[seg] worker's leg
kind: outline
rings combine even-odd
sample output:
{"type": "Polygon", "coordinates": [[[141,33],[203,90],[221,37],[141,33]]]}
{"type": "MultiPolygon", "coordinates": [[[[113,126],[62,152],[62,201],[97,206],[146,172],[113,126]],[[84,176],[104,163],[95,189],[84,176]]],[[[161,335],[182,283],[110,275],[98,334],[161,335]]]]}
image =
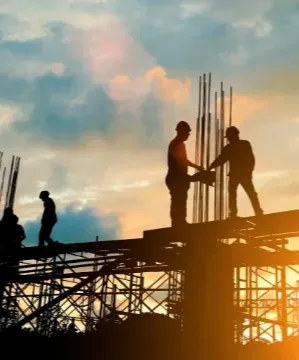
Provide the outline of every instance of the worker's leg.
{"type": "Polygon", "coordinates": [[[239,182],[236,178],[230,177],[229,178],[228,190],[229,194],[229,216],[232,217],[236,217],[237,215],[237,190],[239,183],[239,182]]]}
{"type": "Polygon", "coordinates": [[[167,186],[169,190],[171,198],[170,213],[170,217],[172,221],[172,225],[181,225],[186,223],[187,209],[187,203],[188,191],[190,186],[189,182],[183,181],[166,181],[167,186]]]}
{"type": "Polygon", "coordinates": [[[45,244],[44,226],[42,225],[40,229],[39,236],[39,247],[43,247],[45,244]]]}
{"type": "Polygon", "coordinates": [[[175,225],[182,225],[186,223],[187,211],[187,203],[188,189],[185,188],[187,187],[182,187],[184,188],[177,189],[173,192],[172,197],[172,224],[175,225]]]}
{"type": "Polygon", "coordinates": [[[54,243],[53,239],[51,238],[51,234],[55,225],[55,223],[52,223],[48,225],[48,243],[49,245],[54,243]]]}
{"type": "Polygon", "coordinates": [[[42,224],[39,235],[39,246],[44,246],[46,241],[49,245],[54,242],[53,241],[50,237],[54,224],[48,223],[50,224],[45,223],[47,224],[42,224]]]}
{"type": "Polygon", "coordinates": [[[249,198],[253,208],[256,216],[263,215],[263,211],[260,205],[259,199],[253,183],[252,178],[253,177],[249,176],[240,181],[241,186],[242,186],[249,198]]]}

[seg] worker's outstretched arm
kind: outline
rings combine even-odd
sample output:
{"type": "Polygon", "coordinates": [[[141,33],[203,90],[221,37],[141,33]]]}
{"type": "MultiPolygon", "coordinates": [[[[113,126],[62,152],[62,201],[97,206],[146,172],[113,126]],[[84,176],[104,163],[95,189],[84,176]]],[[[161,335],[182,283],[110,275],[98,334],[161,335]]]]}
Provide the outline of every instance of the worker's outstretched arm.
{"type": "Polygon", "coordinates": [[[224,147],[221,153],[208,168],[208,170],[211,170],[215,168],[225,164],[228,160],[228,154],[227,149],[228,148],[224,147]]]}
{"type": "Polygon", "coordinates": [[[205,169],[201,166],[199,165],[195,165],[197,164],[190,162],[192,161],[187,160],[187,164],[188,166],[196,169],[200,171],[204,170],[205,169]]]}

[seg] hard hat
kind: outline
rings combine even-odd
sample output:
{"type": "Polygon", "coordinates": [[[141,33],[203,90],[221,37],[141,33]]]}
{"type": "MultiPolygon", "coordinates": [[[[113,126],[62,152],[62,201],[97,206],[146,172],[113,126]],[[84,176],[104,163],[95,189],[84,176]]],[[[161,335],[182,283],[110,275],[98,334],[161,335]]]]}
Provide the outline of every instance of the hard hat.
{"type": "Polygon", "coordinates": [[[181,132],[190,132],[191,130],[191,128],[188,123],[184,121],[180,121],[177,125],[176,127],[176,131],[181,132]]]}
{"type": "Polygon", "coordinates": [[[40,197],[44,196],[48,196],[51,194],[47,191],[45,190],[40,192],[40,197]]]}
{"type": "Polygon", "coordinates": [[[231,126],[226,129],[226,134],[225,136],[226,138],[230,136],[234,136],[239,135],[239,131],[235,126],[231,126]]]}

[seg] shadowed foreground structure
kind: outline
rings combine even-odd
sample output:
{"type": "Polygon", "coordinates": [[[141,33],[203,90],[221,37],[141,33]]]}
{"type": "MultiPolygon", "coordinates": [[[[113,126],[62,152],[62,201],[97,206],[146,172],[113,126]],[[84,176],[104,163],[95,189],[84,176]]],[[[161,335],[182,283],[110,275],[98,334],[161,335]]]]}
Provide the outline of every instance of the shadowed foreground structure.
{"type": "MultiPolygon", "coordinates": [[[[2,353],[8,354],[12,359],[15,355],[27,359],[39,359],[41,352],[46,352],[46,358],[66,360],[71,359],[75,360],[84,359],[118,359],[133,360],[138,359],[149,360],[153,359],[160,360],[169,359],[173,360],[180,359],[180,340],[177,330],[177,326],[162,319],[150,316],[146,319],[121,324],[99,324],[98,329],[90,333],[85,334],[66,331],[57,332],[50,338],[25,330],[0,335],[2,353]],[[19,345],[11,348],[11,342],[17,343],[19,345]]],[[[229,358],[231,360],[295,360],[299,351],[299,338],[293,338],[286,341],[272,344],[261,342],[251,342],[245,345],[235,346],[229,358]]],[[[223,356],[218,359],[225,359],[223,356]]]]}
{"type": "MultiPolygon", "coordinates": [[[[160,348],[159,341],[164,338],[163,344],[171,343],[173,349],[182,344],[183,359],[217,359],[221,356],[226,359],[235,354],[235,347],[246,340],[246,332],[257,334],[247,338],[253,340],[277,330],[283,339],[298,335],[298,323],[291,320],[291,312],[287,305],[291,290],[286,282],[275,284],[281,300],[276,305],[280,316],[273,319],[273,312],[255,315],[254,311],[243,306],[242,290],[234,285],[234,271],[249,267],[294,266],[299,264],[299,251],[283,250],[288,238],[299,237],[299,210],[265,215],[256,223],[255,217],[233,220],[224,220],[188,225],[180,231],[169,228],[145,231],[142,239],[74,244],[40,248],[23,248],[18,255],[20,262],[18,272],[5,265],[6,259],[2,259],[2,271],[5,293],[2,302],[2,330],[16,331],[26,325],[45,336],[51,336],[62,328],[63,323],[72,319],[77,326],[87,333],[95,331],[98,322],[108,318],[115,323],[123,322],[124,329],[135,314],[163,312],[174,320],[169,329],[158,336],[161,326],[153,321],[151,326],[147,323],[145,332],[152,327],[152,335],[143,333],[143,339],[152,337],[156,340],[147,344],[152,350],[160,348]],[[179,332],[179,341],[168,341],[170,333],[175,338],[179,332]],[[262,324],[268,325],[266,331],[262,324]]],[[[138,336],[143,325],[136,326],[137,332],[135,336],[131,326],[126,344],[134,341],[136,351],[138,336]]],[[[110,351],[116,351],[111,344],[110,351]]],[[[293,306],[294,312],[299,307],[293,306]]]]}

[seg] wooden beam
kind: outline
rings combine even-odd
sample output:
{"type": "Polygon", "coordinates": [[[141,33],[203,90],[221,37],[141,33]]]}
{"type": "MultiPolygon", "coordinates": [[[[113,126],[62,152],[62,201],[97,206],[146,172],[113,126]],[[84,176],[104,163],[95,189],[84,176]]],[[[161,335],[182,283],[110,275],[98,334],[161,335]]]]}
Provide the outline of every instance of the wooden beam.
{"type": "Polygon", "coordinates": [[[178,229],[174,228],[166,228],[144,231],[144,238],[149,239],[166,238],[170,241],[185,241],[189,238],[196,237],[201,240],[218,239],[228,239],[242,236],[251,237],[274,235],[280,235],[287,237],[290,235],[290,237],[298,236],[299,232],[299,210],[268,214],[266,214],[260,217],[253,217],[230,219],[194,224],[189,224],[178,229]]]}

